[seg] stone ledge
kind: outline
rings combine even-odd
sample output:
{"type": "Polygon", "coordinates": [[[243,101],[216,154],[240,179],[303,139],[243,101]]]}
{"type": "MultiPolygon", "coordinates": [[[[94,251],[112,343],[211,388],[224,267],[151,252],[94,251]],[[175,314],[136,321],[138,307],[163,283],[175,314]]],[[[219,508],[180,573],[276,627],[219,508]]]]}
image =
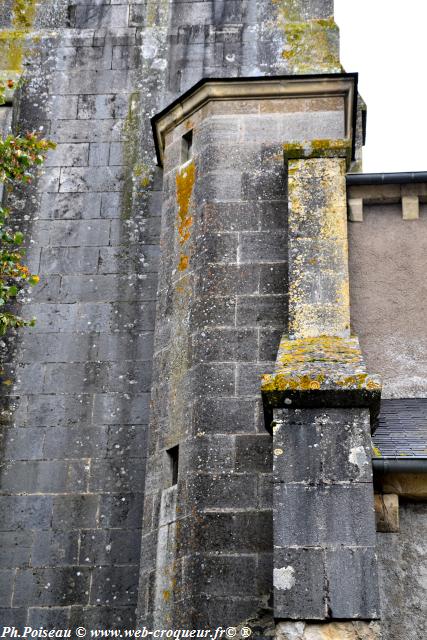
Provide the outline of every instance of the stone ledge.
{"type": "Polygon", "coordinates": [[[378,375],[367,374],[357,338],[340,338],[332,336],[321,336],[317,338],[305,338],[291,340],[285,335],[280,344],[274,373],[263,376],[261,387],[265,411],[270,411],[275,408],[324,407],[370,407],[371,417],[375,418],[379,410],[381,391],[381,381],[378,375]]]}

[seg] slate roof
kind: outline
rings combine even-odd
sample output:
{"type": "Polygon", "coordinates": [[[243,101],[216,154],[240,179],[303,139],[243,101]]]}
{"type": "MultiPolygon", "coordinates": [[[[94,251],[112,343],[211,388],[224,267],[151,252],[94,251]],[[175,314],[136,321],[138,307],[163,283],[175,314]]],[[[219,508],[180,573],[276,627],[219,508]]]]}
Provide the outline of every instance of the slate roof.
{"type": "Polygon", "coordinates": [[[383,458],[427,458],[427,398],[404,399],[382,400],[378,427],[373,438],[374,446],[380,451],[383,458]]]}

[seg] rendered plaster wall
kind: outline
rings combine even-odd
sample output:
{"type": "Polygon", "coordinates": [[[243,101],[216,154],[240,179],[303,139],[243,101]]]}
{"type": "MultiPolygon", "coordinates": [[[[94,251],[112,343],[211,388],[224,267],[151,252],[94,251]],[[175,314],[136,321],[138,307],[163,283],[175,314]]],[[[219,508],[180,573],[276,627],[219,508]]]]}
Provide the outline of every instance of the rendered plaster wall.
{"type": "Polygon", "coordinates": [[[359,337],[368,370],[380,374],[383,380],[383,398],[416,397],[427,397],[427,344],[425,338],[425,328],[427,289],[425,274],[427,266],[427,207],[421,204],[420,218],[416,220],[403,220],[401,205],[365,205],[364,219],[363,223],[349,223],[350,277],[351,312],[352,331],[359,337]]]}
{"type": "Polygon", "coordinates": [[[383,637],[389,640],[417,640],[425,636],[425,628],[427,616],[427,544],[426,540],[427,518],[427,505],[422,503],[400,503],[400,533],[377,533],[377,549],[379,557],[382,615],[382,627],[383,637]]]}

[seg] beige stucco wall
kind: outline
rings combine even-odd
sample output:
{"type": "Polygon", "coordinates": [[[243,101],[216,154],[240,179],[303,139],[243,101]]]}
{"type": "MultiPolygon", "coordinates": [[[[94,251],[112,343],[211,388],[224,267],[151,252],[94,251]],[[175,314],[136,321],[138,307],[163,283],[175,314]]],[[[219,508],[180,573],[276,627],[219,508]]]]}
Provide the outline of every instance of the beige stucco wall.
{"type": "Polygon", "coordinates": [[[365,206],[363,223],[349,223],[350,281],[352,332],[359,336],[363,352],[370,372],[379,373],[383,378],[383,398],[410,397],[427,397],[427,205],[421,205],[420,219],[412,221],[402,220],[401,204],[365,206]]]}

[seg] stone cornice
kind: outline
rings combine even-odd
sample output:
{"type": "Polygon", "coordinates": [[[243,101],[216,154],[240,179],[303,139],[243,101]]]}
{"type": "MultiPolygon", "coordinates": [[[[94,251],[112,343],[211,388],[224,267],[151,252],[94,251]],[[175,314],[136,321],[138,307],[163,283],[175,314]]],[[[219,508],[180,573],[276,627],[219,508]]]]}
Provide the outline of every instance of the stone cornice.
{"type": "Polygon", "coordinates": [[[340,97],[344,98],[345,124],[345,138],[354,145],[354,134],[357,97],[357,74],[318,74],[314,75],[259,77],[239,78],[203,79],[151,119],[158,163],[162,167],[165,138],[166,134],[205,105],[212,101],[243,100],[266,100],[290,98],[340,97]]]}

